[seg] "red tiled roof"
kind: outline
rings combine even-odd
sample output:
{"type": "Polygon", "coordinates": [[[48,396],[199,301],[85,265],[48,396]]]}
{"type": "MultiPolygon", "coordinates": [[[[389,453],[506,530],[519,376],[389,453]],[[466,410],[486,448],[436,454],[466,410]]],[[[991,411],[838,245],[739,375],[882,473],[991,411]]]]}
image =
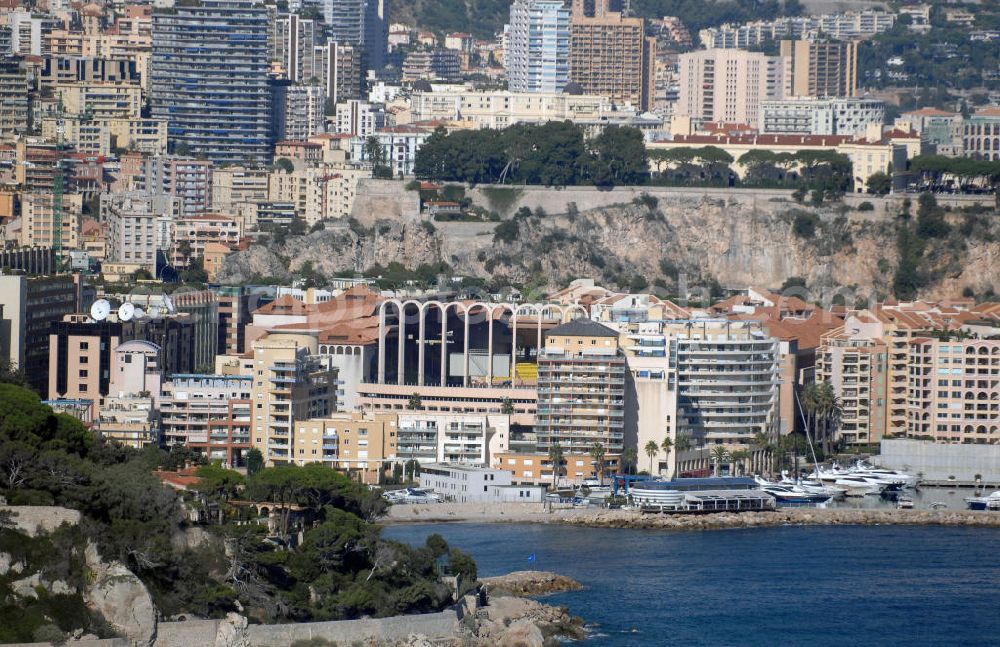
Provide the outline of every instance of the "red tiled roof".
{"type": "Polygon", "coordinates": [[[923,108],[903,113],[903,115],[926,116],[949,116],[953,117],[958,115],[954,113],[930,107],[925,107],[923,108]]]}

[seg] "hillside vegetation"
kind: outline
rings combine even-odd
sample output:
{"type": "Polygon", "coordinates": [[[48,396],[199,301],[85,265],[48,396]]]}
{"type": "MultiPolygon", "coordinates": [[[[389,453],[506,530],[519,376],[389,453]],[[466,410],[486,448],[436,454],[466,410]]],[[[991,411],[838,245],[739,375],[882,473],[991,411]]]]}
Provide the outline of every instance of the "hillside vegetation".
{"type": "Polygon", "coordinates": [[[444,568],[472,583],[477,575],[473,560],[434,535],[420,549],[382,538],[375,521],[387,507],[382,497],[334,470],[319,464],[256,469],[249,477],[208,464],[199,468],[200,485],[182,494],[163,486],[152,470],[172,470],[198,458],[178,446],[169,453],[152,447],[140,452],[100,442],[74,417],[53,413],[34,393],[14,384],[0,383],[0,495],[11,505],[55,505],[79,511],[83,517],[78,527],[61,529],[49,537],[27,540],[0,517],[0,551],[8,564],[20,564],[20,571],[0,571],[0,642],[30,642],[39,638],[59,642],[74,631],[109,635],[106,621],[83,605],[83,590],[89,577],[81,555],[91,543],[106,562],[118,562],[140,578],[162,616],[221,617],[236,610],[261,623],[377,617],[442,610],[451,603],[451,590],[439,580],[444,568]],[[57,591],[41,594],[20,588],[17,580],[33,569],[44,579],[67,583],[57,591]],[[199,509],[212,524],[194,530],[190,515],[199,509]],[[284,513],[259,516],[257,507],[239,502],[259,502],[284,513]],[[293,541],[301,529],[302,542],[293,541]]]}

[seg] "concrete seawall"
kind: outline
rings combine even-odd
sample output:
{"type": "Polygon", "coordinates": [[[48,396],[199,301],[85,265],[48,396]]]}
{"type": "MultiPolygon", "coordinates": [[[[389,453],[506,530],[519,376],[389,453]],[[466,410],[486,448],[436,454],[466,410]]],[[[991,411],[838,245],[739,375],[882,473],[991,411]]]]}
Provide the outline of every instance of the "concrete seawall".
{"type": "Polygon", "coordinates": [[[637,511],[617,509],[569,508],[549,508],[544,504],[514,504],[490,506],[482,504],[444,504],[409,506],[392,506],[385,522],[392,523],[454,522],[481,523],[541,523],[615,528],[655,528],[685,530],[767,527],[794,525],[934,525],[1000,528],[1000,513],[971,511],[937,510],[860,509],[840,508],[823,509],[811,508],[791,508],[760,512],[693,514],[642,514],[637,511]]]}
{"type": "MultiPolygon", "coordinates": [[[[411,634],[421,634],[431,641],[454,639],[459,618],[456,611],[450,610],[433,614],[412,615],[373,619],[269,625],[249,625],[246,630],[250,644],[254,647],[287,647],[296,641],[320,638],[339,644],[365,643],[386,644],[404,643],[411,634]]],[[[154,647],[191,647],[216,644],[216,637],[224,620],[193,620],[160,623],[154,647]]]]}

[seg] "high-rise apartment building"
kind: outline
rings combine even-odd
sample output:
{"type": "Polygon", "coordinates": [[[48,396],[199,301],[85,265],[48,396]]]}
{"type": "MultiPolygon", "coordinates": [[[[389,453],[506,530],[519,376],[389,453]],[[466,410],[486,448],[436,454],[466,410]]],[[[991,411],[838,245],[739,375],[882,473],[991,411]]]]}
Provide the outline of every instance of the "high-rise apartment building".
{"type": "Polygon", "coordinates": [[[538,451],[544,453],[552,446],[559,445],[566,454],[587,454],[595,444],[602,444],[608,455],[620,455],[623,449],[624,396],[626,361],[618,346],[619,333],[590,319],[577,319],[549,330],[545,340],[545,347],[538,360],[538,402],[535,425],[538,451]]]}
{"type": "Polygon", "coordinates": [[[510,7],[510,22],[505,51],[505,60],[509,89],[514,92],[561,92],[568,81],[569,71],[570,11],[561,0],[516,0],[510,7]]]}
{"type": "Polygon", "coordinates": [[[625,16],[612,0],[595,0],[592,4],[586,0],[573,0],[570,27],[570,50],[569,81],[580,86],[584,94],[607,96],[617,103],[629,103],[642,110],[650,110],[655,87],[655,38],[645,36],[644,19],[625,16]]]}
{"type": "Polygon", "coordinates": [[[48,384],[49,362],[49,334],[51,326],[78,308],[78,289],[72,275],[37,276],[13,275],[0,275],[0,306],[3,310],[3,321],[0,330],[0,347],[6,348],[8,352],[6,359],[13,365],[24,372],[31,387],[40,394],[45,394],[48,384]]]}
{"type": "Polygon", "coordinates": [[[684,53],[679,56],[679,97],[676,114],[698,120],[756,125],[759,119],[760,103],[766,100],[780,99],[783,95],[783,71],[781,58],[768,56],[763,53],[732,49],[711,49],[684,53]]]}
{"type": "Polygon", "coordinates": [[[306,81],[318,75],[313,65],[313,51],[322,38],[321,29],[315,20],[301,18],[299,14],[278,14],[274,30],[274,38],[272,60],[278,65],[281,77],[295,82],[306,81]]]}
{"type": "Polygon", "coordinates": [[[270,334],[253,342],[253,383],[251,389],[252,445],[260,450],[269,465],[290,463],[294,460],[293,451],[295,443],[295,421],[325,417],[336,411],[336,369],[332,368],[329,361],[317,355],[316,338],[306,334],[282,334],[270,334]]]}
{"type": "Polygon", "coordinates": [[[994,444],[1000,441],[1000,340],[964,340],[921,337],[912,340],[909,345],[907,419],[906,432],[908,436],[923,438],[932,437],[938,442],[953,442],[969,444],[994,444]]]}
{"type": "Polygon", "coordinates": [[[365,69],[379,70],[384,66],[388,42],[389,0],[318,0],[322,10],[329,40],[359,47],[363,53],[363,65],[365,69]]]}
{"type": "Polygon", "coordinates": [[[780,53],[785,65],[784,79],[786,96],[833,97],[851,97],[857,95],[858,59],[857,41],[795,40],[782,40],[780,44],[780,53]]]}
{"type": "Polygon", "coordinates": [[[888,418],[888,346],[885,341],[872,334],[860,334],[861,328],[873,325],[854,318],[846,323],[856,332],[846,335],[844,327],[824,336],[817,352],[815,372],[816,382],[829,383],[840,400],[840,436],[847,444],[868,444],[878,442],[885,435],[888,418]]]}
{"type": "Polygon", "coordinates": [[[330,41],[325,45],[314,48],[314,66],[327,98],[335,103],[347,99],[357,99],[361,97],[362,79],[362,67],[360,50],[352,45],[330,41]]]}
{"type": "Polygon", "coordinates": [[[670,366],[676,392],[675,436],[687,435],[695,446],[718,444],[751,444],[757,433],[773,435],[778,427],[779,369],[779,341],[767,334],[759,322],[750,321],[734,322],[723,320],[694,320],[682,324],[684,330],[671,333],[669,350],[670,366]]]}
{"type": "Polygon", "coordinates": [[[272,129],[277,141],[303,141],[316,134],[323,133],[325,126],[325,94],[321,85],[291,84],[287,81],[280,81],[272,84],[272,129]]]}
{"type": "Polygon", "coordinates": [[[252,0],[198,0],[154,13],[151,76],[151,97],[152,117],[168,120],[168,142],[173,152],[202,156],[220,163],[245,163],[246,159],[269,164],[271,156],[268,30],[269,20],[265,6],[252,0]]]}
{"type": "Polygon", "coordinates": [[[26,70],[21,67],[18,59],[11,57],[5,56],[0,59],[0,138],[7,140],[27,132],[29,124],[29,79],[26,70]]]}

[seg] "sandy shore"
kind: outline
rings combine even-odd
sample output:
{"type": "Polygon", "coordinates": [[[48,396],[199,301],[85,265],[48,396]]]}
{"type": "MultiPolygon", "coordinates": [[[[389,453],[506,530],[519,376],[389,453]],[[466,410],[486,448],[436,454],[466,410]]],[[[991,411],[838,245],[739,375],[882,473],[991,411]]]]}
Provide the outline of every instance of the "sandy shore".
{"type": "Polygon", "coordinates": [[[576,508],[548,510],[544,504],[445,504],[430,505],[398,505],[391,508],[383,523],[428,523],[451,522],[506,523],[545,523],[616,528],[656,528],[690,530],[766,527],[793,525],[938,525],[1000,528],[1000,513],[944,510],[836,509],[791,508],[768,512],[724,513],[689,515],[640,514],[634,511],[576,508]]]}

